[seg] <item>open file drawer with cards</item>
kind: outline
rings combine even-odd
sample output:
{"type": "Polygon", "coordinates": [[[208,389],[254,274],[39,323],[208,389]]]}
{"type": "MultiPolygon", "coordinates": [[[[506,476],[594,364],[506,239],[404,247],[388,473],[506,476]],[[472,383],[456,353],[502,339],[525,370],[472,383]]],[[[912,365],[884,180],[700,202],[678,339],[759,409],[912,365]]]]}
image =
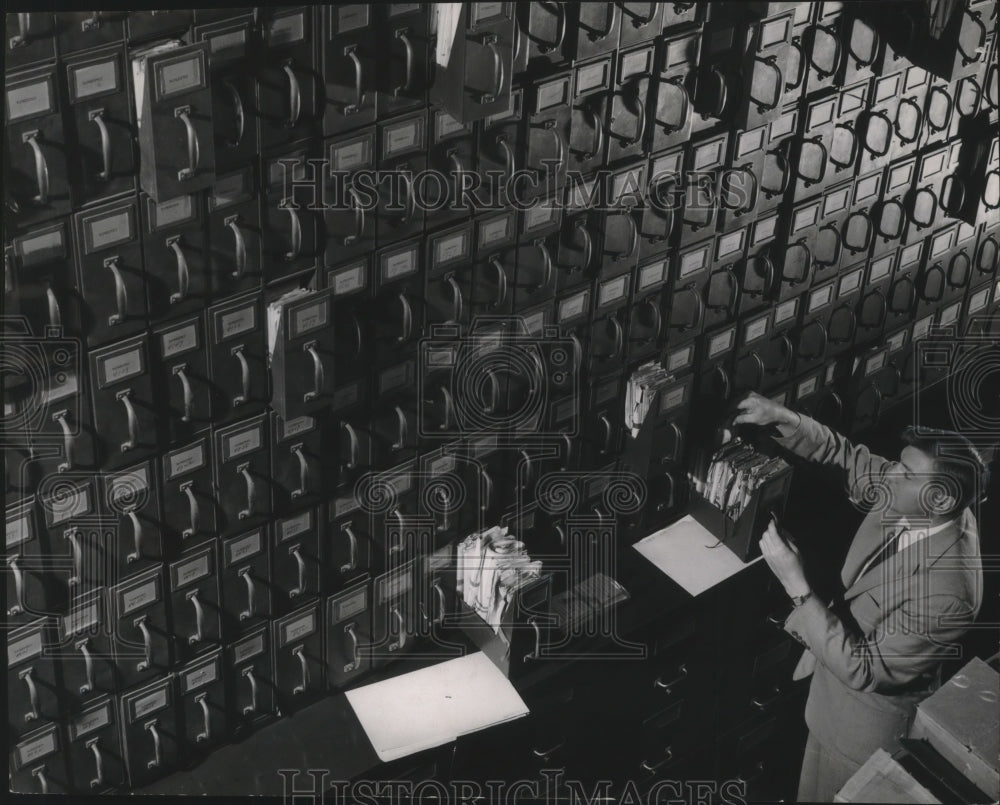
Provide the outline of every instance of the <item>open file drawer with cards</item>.
{"type": "Polygon", "coordinates": [[[221,601],[217,561],[217,546],[212,544],[198,548],[169,566],[171,624],[176,661],[182,663],[221,644],[221,625],[220,621],[221,601]]]}
{"type": "Polygon", "coordinates": [[[371,666],[370,646],[372,642],[371,610],[372,584],[368,578],[326,599],[326,648],[327,686],[334,691],[349,683],[352,679],[365,673],[371,666]]]}
{"type": "Polygon", "coordinates": [[[53,723],[36,730],[11,747],[9,791],[24,794],[41,794],[45,795],[70,793],[71,787],[61,729],[53,723]]]}
{"type": "Polygon", "coordinates": [[[7,639],[8,670],[7,674],[8,736],[16,738],[27,734],[43,724],[59,720],[62,710],[61,679],[57,678],[57,660],[52,656],[55,636],[53,626],[49,618],[39,618],[31,623],[8,632],[7,639]]]}
{"type": "Polygon", "coordinates": [[[113,648],[120,688],[126,688],[161,676],[171,667],[172,653],[172,634],[169,628],[163,570],[157,567],[109,589],[110,607],[113,613],[113,648]]]}
{"type": "Polygon", "coordinates": [[[157,202],[207,189],[214,182],[215,164],[213,109],[209,76],[209,52],[207,42],[184,46],[178,42],[171,42],[144,50],[133,51],[131,57],[140,157],[140,187],[157,202]]]}
{"type": "Polygon", "coordinates": [[[108,793],[126,786],[126,770],[118,716],[113,699],[106,696],[87,704],[85,709],[67,723],[67,743],[66,752],[69,762],[73,794],[108,793]]]}
{"type": "Polygon", "coordinates": [[[270,582],[275,614],[285,614],[303,601],[318,596],[322,590],[323,570],[321,560],[323,513],[320,508],[308,508],[296,514],[276,519],[268,530],[270,542],[270,582]]]}
{"type": "Polygon", "coordinates": [[[272,511],[269,428],[266,416],[262,415],[214,431],[216,486],[222,517],[218,524],[218,534],[225,536],[240,532],[269,518],[272,511]]]}
{"type": "Polygon", "coordinates": [[[281,418],[290,420],[313,413],[329,405],[334,385],[334,349],[335,331],[331,328],[332,298],[329,290],[308,293],[298,298],[281,299],[268,305],[268,329],[272,391],[272,407],[281,418]]]}
{"type": "Polygon", "coordinates": [[[68,614],[58,618],[59,660],[61,667],[61,682],[66,712],[75,716],[87,709],[89,703],[98,697],[114,694],[119,688],[119,677],[115,663],[112,640],[113,622],[110,616],[110,604],[106,588],[85,592],[71,601],[68,614]]]}
{"type": "Polygon", "coordinates": [[[188,762],[195,761],[230,739],[227,706],[227,694],[223,672],[223,654],[220,648],[206,656],[199,658],[176,670],[174,675],[179,715],[181,720],[180,749],[182,757],[188,762]]]}
{"type": "Polygon", "coordinates": [[[270,625],[261,625],[230,645],[227,651],[226,673],[229,692],[230,722],[234,736],[238,737],[270,718],[275,711],[275,689],[270,640],[270,625]]]}
{"type": "Polygon", "coordinates": [[[155,417],[155,409],[146,336],[142,335],[90,352],[91,388],[95,430],[100,435],[105,466],[109,468],[120,467],[152,454],[158,445],[155,417]]]}
{"type": "Polygon", "coordinates": [[[120,697],[120,719],[122,739],[130,785],[136,788],[170,773],[178,767],[180,750],[181,732],[174,690],[174,674],[167,674],[163,678],[144,687],[125,692],[120,697]]]}
{"type": "Polygon", "coordinates": [[[207,435],[202,435],[191,443],[170,451],[162,457],[160,494],[163,506],[162,528],[171,558],[215,536],[218,506],[214,485],[214,473],[210,441],[207,435]]]}
{"type": "Polygon", "coordinates": [[[324,657],[322,649],[323,634],[320,602],[316,601],[272,622],[272,646],[277,707],[282,714],[290,715],[321,696],[325,690],[324,679],[324,657]]]}
{"type": "Polygon", "coordinates": [[[211,378],[219,396],[214,407],[217,422],[224,423],[258,413],[270,399],[266,338],[266,326],[259,293],[251,292],[237,298],[214,305],[208,309],[207,322],[210,336],[208,343],[211,378]]]}
{"type": "Polygon", "coordinates": [[[269,557],[268,529],[261,526],[220,542],[221,560],[220,572],[222,633],[225,641],[229,642],[247,631],[267,621],[272,615],[272,588],[269,557]]]}

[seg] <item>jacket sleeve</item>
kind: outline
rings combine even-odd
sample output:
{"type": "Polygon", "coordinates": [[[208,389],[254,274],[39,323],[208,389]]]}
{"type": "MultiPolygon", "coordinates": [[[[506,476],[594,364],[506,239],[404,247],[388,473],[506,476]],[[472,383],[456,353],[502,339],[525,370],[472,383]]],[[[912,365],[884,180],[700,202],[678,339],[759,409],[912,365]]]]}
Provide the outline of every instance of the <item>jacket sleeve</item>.
{"type": "Polygon", "coordinates": [[[932,673],[954,643],[964,634],[975,619],[977,609],[956,595],[938,594],[904,601],[867,635],[852,633],[834,613],[813,596],[792,612],[784,624],[785,630],[806,646],[832,674],[850,688],[859,691],[885,693],[901,690],[922,675],[932,673]]]}
{"type": "Polygon", "coordinates": [[[781,424],[778,429],[781,436],[775,438],[776,443],[793,453],[808,460],[841,468],[846,471],[848,495],[856,502],[878,500],[873,488],[882,484],[885,475],[895,462],[871,454],[866,446],[852,444],[849,440],[813,419],[801,414],[800,424],[795,428],[781,424]]]}

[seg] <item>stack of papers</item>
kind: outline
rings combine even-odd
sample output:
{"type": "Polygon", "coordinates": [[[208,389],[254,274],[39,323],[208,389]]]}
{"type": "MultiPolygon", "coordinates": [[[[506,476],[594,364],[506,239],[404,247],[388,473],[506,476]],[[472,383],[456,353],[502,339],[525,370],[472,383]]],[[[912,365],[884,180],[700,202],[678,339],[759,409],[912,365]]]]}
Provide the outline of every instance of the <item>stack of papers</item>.
{"type": "Polygon", "coordinates": [[[645,420],[648,412],[657,396],[659,391],[674,379],[660,364],[652,361],[638,367],[629,378],[625,401],[625,424],[631,431],[633,438],[637,437],[639,429],[645,420]]]}
{"type": "Polygon", "coordinates": [[[288,304],[297,300],[315,293],[313,289],[300,288],[287,292],[275,301],[268,304],[267,311],[267,346],[268,364],[271,364],[281,329],[281,318],[284,307],[288,304]]]}
{"type": "Polygon", "coordinates": [[[485,654],[478,652],[346,692],[346,696],[380,759],[389,761],[454,741],[460,736],[528,715],[529,710],[511,683],[485,654]]]}

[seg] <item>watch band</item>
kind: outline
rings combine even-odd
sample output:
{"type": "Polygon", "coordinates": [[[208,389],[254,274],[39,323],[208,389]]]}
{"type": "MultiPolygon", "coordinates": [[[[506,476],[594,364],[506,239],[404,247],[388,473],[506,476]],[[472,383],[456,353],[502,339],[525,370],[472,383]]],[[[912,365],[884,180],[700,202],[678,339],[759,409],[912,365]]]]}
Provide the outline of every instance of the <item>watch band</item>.
{"type": "Polygon", "coordinates": [[[792,602],[795,607],[799,607],[812,596],[812,592],[807,592],[806,594],[798,596],[792,596],[791,598],[792,602]]]}

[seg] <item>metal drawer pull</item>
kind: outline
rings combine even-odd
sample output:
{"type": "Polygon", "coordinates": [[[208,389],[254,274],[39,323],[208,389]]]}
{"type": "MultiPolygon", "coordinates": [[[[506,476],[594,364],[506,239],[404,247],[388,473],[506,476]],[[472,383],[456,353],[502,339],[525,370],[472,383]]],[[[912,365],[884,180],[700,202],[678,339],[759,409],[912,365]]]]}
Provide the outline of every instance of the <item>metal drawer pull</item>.
{"type": "Polygon", "coordinates": [[[79,541],[79,537],[80,533],[79,529],[71,528],[64,531],[64,539],[67,539],[70,543],[73,567],[73,575],[69,580],[69,585],[77,585],[81,583],[82,579],[82,552],[79,541]]]}
{"type": "Polygon", "coordinates": [[[290,217],[290,249],[281,258],[286,262],[292,262],[300,257],[302,245],[302,232],[301,221],[296,208],[291,204],[294,204],[294,200],[283,199],[279,207],[287,212],[290,217]]]}
{"type": "Polygon", "coordinates": [[[635,253],[638,246],[639,236],[639,231],[638,226],[631,212],[631,208],[617,214],[624,216],[629,224],[630,232],[628,246],[627,250],[616,254],[612,257],[615,262],[632,257],[635,253]]]}
{"type": "Polygon", "coordinates": [[[398,605],[394,605],[391,610],[391,614],[396,622],[398,629],[398,641],[388,647],[390,651],[401,650],[406,646],[407,637],[404,619],[398,608],[398,605]]]}
{"type": "Polygon", "coordinates": [[[499,135],[496,140],[497,145],[504,154],[506,167],[506,175],[509,181],[516,171],[516,166],[514,154],[508,143],[508,139],[506,135],[499,135]]]}
{"type": "Polygon", "coordinates": [[[178,292],[170,294],[170,303],[172,304],[184,301],[188,297],[190,277],[189,267],[187,262],[186,257],[180,244],[181,236],[174,236],[166,239],[166,245],[172,249],[175,255],[177,265],[178,281],[178,292]]]}
{"type": "Polygon", "coordinates": [[[565,739],[563,739],[547,749],[542,750],[535,748],[532,749],[532,753],[539,758],[546,758],[561,749],[565,744],[565,739]]]}
{"type": "Polygon", "coordinates": [[[357,669],[360,665],[359,642],[355,631],[355,627],[354,623],[350,623],[344,626],[344,632],[350,639],[352,644],[351,651],[352,661],[344,665],[344,673],[349,673],[357,669]]]}
{"type": "Polygon", "coordinates": [[[243,352],[244,346],[240,345],[233,348],[231,354],[239,360],[241,371],[241,394],[233,398],[232,402],[233,406],[238,406],[247,402],[250,395],[250,375],[249,366],[243,352]]]}
{"type": "Polygon", "coordinates": [[[224,221],[225,226],[233,233],[235,241],[235,270],[231,273],[231,277],[238,280],[242,278],[246,268],[247,260],[247,251],[245,239],[241,230],[238,225],[238,215],[234,215],[226,218],[224,221]]]}
{"type": "MultiPolygon", "coordinates": [[[[553,271],[553,261],[544,239],[540,238],[534,241],[534,245],[541,253],[544,270],[542,280],[532,289],[536,292],[551,286],[553,271]]],[[[493,258],[497,263],[498,272],[502,269],[497,258],[493,258]]]]}
{"type": "Polygon", "coordinates": [[[453,397],[450,391],[444,386],[440,386],[441,391],[444,404],[444,414],[441,425],[438,427],[442,430],[446,430],[450,429],[454,407],[453,397]]]}
{"type": "Polygon", "coordinates": [[[317,351],[316,341],[311,341],[303,344],[303,351],[308,352],[312,359],[313,363],[313,375],[314,389],[303,394],[303,402],[307,403],[321,396],[325,382],[325,376],[324,367],[317,351]]]}
{"type": "Polygon", "coordinates": [[[134,547],[134,551],[126,556],[126,560],[129,565],[141,559],[141,546],[143,534],[143,529],[134,508],[130,508],[125,514],[131,521],[133,531],[134,547]]]}
{"type": "Polygon", "coordinates": [[[941,197],[940,202],[943,210],[951,217],[956,217],[958,213],[965,206],[967,186],[965,182],[955,174],[949,174],[942,180],[941,197]],[[955,188],[957,188],[959,196],[957,202],[953,204],[948,201],[953,197],[955,188]]]}
{"type": "Polygon", "coordinates": [[[583,247],[584,258],[579,266],[572,269],[572,270],[584,272],[588,269],[592,261],[593,247],[593,239],[587,227],[587,221],[583,218],[578,218],[574,225],[577,231],[582,237],[584,242],[583,247]]]}
{"type": "Polygon", "coordinates": [[[127,290],[120,269],[120,258],[117,256],[105,259],[103,265],[111,271],[115,285],[115,294],[117,313],[113,314],[108,317],[108,322],[109,326],[113,326],[122,323],[127,316],[128,301],[127,294],[127,290]]]}
{"type": "Polygon", "coordinates": [[[298,585],[288,591],[289,598],[295,598],[301,595],[305,592],[306,580],[305,581],[306,566],[301,554],[301,550],[299,546],[294,546],[289,550],[290,555],[294,557],[297,565],[298,585]]]}
{"type": "Polygon", "coordinates": [[[134,621],[134,626],[139,629],[143,637],[144,649],[144,660],[139,662],[136,667],[139,672],[146,670],[150,667],[152,654],[152,640],[150,632],[147,625],[147,616],[141,616],[134,621]]]}
{"type": "Polygon", "coordinates": [[[583,160],[590,160],[602,154],[606,136],[602,118],[594,109],[589,106],[585,108],[585,112],[590,115],[593,121],[594,135],[594,142],[592,150],[583,154],[583,160]]]}
{"type": "Polygon", "coordinates": [[[452,290],[452,316],[449,323],[460,323],[463,309],[463,298],[460,286],[454,276],[449,276],[446,280],[452,290]]]}
{"type": "Polygon", "coordinates": [[[309,483],[309,470],[307,461],[303,453],[303,444],[297,444],[290,448],[291,452],[295,455],[299,463],[299,488],[291,490],[291,499],[297,499],[307,494],[309,483]]]}
{"type": "Polygon", "coordinates": [[[93,675],[94,669],[93,657],[90,652],[88,646],[88,640],[86,638],[76,643],[76,647],[82,654],[84,658],[86,679],[85,683],[79,687],[79,692],[82,694],[90,693],[94,687],[93,675]]]}
{"type": "Polygon", "coordinates": [[[310,682],[310,676],[307,661],[304,655],[304,646],[300,645],[293,649],[292,654],[298,658],[300,664],[301,674],[301,684],[293,687],[293,695],[298,695],[303,693],[308,689],[310,682]]]}
{"type": "Polygon", "coordinates": [[[207,702],[207,692],[196,695],[195,700],[200,706],[202,711],[204,730],[195,737],[196,742],[205,742],[210,740],[211,736],[211,730],[210,715],[207,702]]]}
{"type": "Polygon", "coordinates": [[[491,476],[484,470],[481,470],[481,478],[484,484],[483,499],[481,506],[483,511],[489,511],[492,507],[492,502],[494,486],[491,476]]]}
{"type": "Polygon", "coordinates": [[[185,596],[192,604],[195,610],[196,622],[196,632],[188,637],[188,644],[193,645],[204,640],[203,630],[204,624],[204,610],[202,605],[198,596],[198,590],[193,590],[185,596]]]}
{"type": "Polygon", "coordinates": [[[401,335],[396,338],[398,343],[404,343],[412,337],[413,325],[413,316],[411,307],[408,299],[404,292],[398,293],[398,299],[402,307],[403,314],[402,331],[401,335]]]}
{"type": "Polygon", "coordinates": [[[291,66],[291,59],[283,65],[283,69],[289,81],[289,117],[284,124],[286,128],[294,128],[299,122],[301,111],[301,92],[298,80],[291,66]]]}
{"type": "Polygon", "coordinates": [[[405,75],[403,84],[393,89],[393,95],[397,97],[403,93],[411,90],[413,77],[414,57],[414,49],[407,35],[409,32],[409,28],[401,28],[394,32],[395,38],[403,42],[405,50],[405,75]]]}
{"type": "Polygon", "coordinates": [[[7,563],[14,576],[16,603],[7,610],[10,615],[18,615],[24,613],[24,604],[23,600],[24,586],[24,579],[23,574],[18,564],[18,557],[12,556],[8,558],[7,563]]]}
{"type": "Polygon", "coordinates": [[[35,167],[36,181],[38,192],[31,200],[38,205],[47,205],[49,201],[49,171],[47,162],[38,141],[41,135],[38,129],[22,133],[22,142],[26,144],[32,149],[35,167]]]}
{"type": "MultiPolygon", "coordinates": [[[[542,55],[558,49],[562,47],[565,37],[567,25],[567,17],[563,2],[557,2],[553,4],[558,18],[556,40],[552,43],[540,43],[537,48],[542,55]]],[[[546,2],[539,5],[547,6],[546,2]]]]}
{"type": "Polygon", "coordinates": [[[240,144],[243,138],[245,129],[245,115],[244,108],[241,97],[234,83],[229,79],[223,79],[222,84],[229,92],[232,100],[235,111],[236,123],[236,134],[234,138],[226,142],[226,145],[231,148],[237,148],[240,144]]]}
{"type": "Polygon", "coordinates": [[[61,410],[56,412],[52,415],[52,419],[59,425],[63,436],[64,456],[64,460],[58,464],[57,469],[60,473],[70,470],[73,465],[73,450],[75,438],[67,420],[68,414],[68,410],[61,410]]]}
{"type": "Polygon", "coordinates": [[[363,67],[361,62],[357,55],[357,45],[350,45],[344,49],[344,55],[351,59],[355,72],[355,102],[345,106],[344,111],[345,116],[357,113],[364,100],[364,94],[362,89],[363,81],[363,67]]]}
{"type": "Polygon", "coordinates": [[[237,573],[245,582],[247,588],[248,602],[248,608],[240,612],[239,617],[239,621],[245,621],[255,617],[255,585],[249,568],[243,568],[237,573]]]}
{"type": "Polygon", "coordinates": [[[676,89],[681,93],[682,99],[681,112],[678,116],[676,124],[661,121],[663,128],[665,134],[669,135],[684,128],[685,123],[688,119],[690,111],[690,97],[687,89],[684,83],[684,78],[680,76],[676,76],[666,80],[664,86],[669,85],[676,89]]]}
{"type": "Polygon", "coordinates": [[[397,422],[397,430],[398,440],[392,444],[392,449],[398,451],[406,449],[408,442],[408,429],[406,416],[401,407],[397,405],[393,407],[397,422]]]}
{"type": "Polygon", "coordinates": [[[144,725],[144,729],[152,735],[154,746],[154,759],[147,762],[147,768],[151,769],[159,767],[162,761],[161,748],[161,742],[157,727],[158,721],[155,718],[144,725]]]}
{"type": "Polygon", "coordinates": [[[341,427],[347,431],[349,443],[349,450],[348,461],[344,464],[344,468],[349,469],[356,469],[359,459],[359,440],[356,431],[351,423],[342,420],[341,427]]]}
{"type": "Polygon", "coordinates": [[[42,794],[47,795],[49,791],[49,787],[47,779],[45,775],[46,767],[47,766],[43,765],[32,769],[31,774],[37,778],[42,794]]]}
{"type": "Polygon", "coordinates": [[[409,222],[412,218],[415,212],[415,207],[416,201],[414,191],[412,174],[404,171],[400,174],[403,178],[404,183],[406,184],[406,201],[404,207],[404,213],[400,217],[400,223],[404,224],[409,222]]]}
{"type": "Polygon", "coordinates": [[[485,104],[490,104],[496,101],[502,90],[505,78],[505,72],[502,57],[497,46],[498,38],[496,34],[492,33],[482,35],[481,44],[490,49],[493,59],[493,70],[494,84],[493,91],[489,93],[483,93],[481,98],[480,103],[485,104]]]}
{"type": "Polygon", "coordinates": [[[366,223],[365,209],[353,185],[348,188],[348,193],[351,198],[351,205],[354,212],[355,222],[355,232],[344,237],[343,242],[343,246],[349,246],[361,239],[363,235],[366,223]]]}
{"type": "Polygon", "coordinates": [[[716,106],[709,115],[702,115],[703,118],[710,117],[721,118],[725,110],[728,99],[728,86],[724,72],[716,66],[711,67],[712,74],[716,77],[719,86],[718,99],[716,106]]]}
{"type": "Polygon", "coordinates": [[[30,709],[25,715],[23,719],[27,722],[38,720],[40,716],[38,711],[39,707],[38,692],[33,677],[34,668],[30,667],[19,671],[18,677],[24,681],[28,688],[30,709]]]}
{"type": "Polygon", "coordinates": [[[664,758],[660,761],[658,763],[652,764],[645,760],[641,762],[640,767],[644,770],[650,773],[654,773],[664,765],[670,762],[673,758],[672,748],[668,746],[664,752],[664,758]]]}
{"type": "Polygon", "coordinates": [[[394,508],[391,515],[396,519],[399,531],[399,540],[394,544],[389,546],[389,554],[395,554],[403,552],[405,546],[406,538],[404,533],[406,524],[405,519],[399,509],[394,508]]]}
{"type": "Polygon", "coordinates": [[[654,681],[654,686],[670,693],[672,688],[681,683],[687,677],[689,672],[686,663],[681,663],[678,668],[678,675],[671,680],[664,682],[661,676],[654,681]]]}
{"type": "Polygon", "coordinates": [[[190,106],[175,107],[174,114],[175,118],[179,118],[184,124],[186,132],[188,160],[188,167],[178,170],[177,177],[180,182],[193,178],[197,171],[200,161],[200,146],[198,136],[190,118],[191,110],[190,106]]]}
{"type": "Polygon", "coordinates": [[[9,45],[12,50],[16,48],[26,46],[30,41],[31,18],[30,13],[26,12],[17,14],[19,33],[11,37],[9,45]]]}
{"type": "Polygon", "coordinates": [[[237,473],[242,476],[246,484],[247,498],[247,507],[238,512],[238,519],[243,520],[248,519],[253,513],[255,508],[256,490],[256,485],[254,480],[249,471],[250,466],[249,463],[243,463],[236,468],[237,473]]]}
{"type": "Polygon", "coordinates": [[[535,632],[535,645],[532,652],[524,656],[524,661],[532,660],[541,658],[541,641],[542,637],[541,630],[538,625],[536,618],[532,617],[527,621],[533,628],[535,632]]]}
{"type": "Polygon", "coordinates": [[[187,423],[191,422],[191,411],[193,400],[193,392],[185,371],[187,365],[183,363],[173,367],[171,373],[180,379],[182,387],[184,404],[183,409],[182,422],[187,423]]]}
{"type": "Polygon", "coordinates": [[[346,525],[341,529],[347,535],[349,544],[349,562],[341,566],[340,571],[344,573],[355,570],[357,566],[358,540],[350,526],[346,525]]]}
{"type": "Polygon", "coordinates": [[[200,510],[198,502],[193,492],[193,481],[188,481],[181,484],[179,488],[186,495],[189,505],[190,527],[182,530],[182,537],[186,538],[192,536],[197,530],[200,510]]]}
{"type": "Polygon", "coordinates": [[[101,144],[102,164],[103,168],[96,176],[102,181],[107,181],[110,177],[111,155],[111,146],[109,133],[104,118],[105,110],[102,108],[93,110],[88,113],[88,120],[94,122],[98,128],[101,144]]]}
{"type": "Polygon", "coordinates": [[[439,581],[435,579],[433,586],[438,603],[438,615],[433,622],[438,624],[443,623],[446,616],[447,609],[446,604],[446,597],[444,591],[440,585],[439,581]]]}
{"type": "Polygon", "coordinates": [[[600,420],[605,429],[605,435],[603,440],[603,444],[599,452],[603,455],[609,453],[611,450],[613,433],[614,431],[612,426],[607,416],[601,415],[600,420]]]}
{"type": "MultiPolygon", "coordinates": [[[[493,267],[497,272],[497,297],[492,306],[498,308],[502,306],[506,299],[508,290],[508,286],[507,275],[503,265],[498,259],[494,258],[490,262],[493,267]]],[[[551,261],[549,261],[548,268],[548,272],[551,272],[551,261]]]]}
{"type": "Polygon", "coordinates": [[[95,737],[85,741],[85,748],[90,749],[94,756],[96,772],[96,777],[90,780],[90,788],[97,788],[104,785],[104,769],[103,756],[99,747],[99,737],[95,737]]]}
{"type": "Polygon", "coordinates": [[[248,679],[251,689],[251,703],[244,707],[242,711],[244,715],[254,715],[257,711],[258,688],[253,666],[248,666],[241,671],[242,676],[248,679]]]}
{"type": "Polygon", "coordinates": [[[59,328],[62,324],[61,313],[57,298],[50,284],[46,289],[46,294],[48,306],[49,320],[50,325],[55,328],[59,328]]]}

